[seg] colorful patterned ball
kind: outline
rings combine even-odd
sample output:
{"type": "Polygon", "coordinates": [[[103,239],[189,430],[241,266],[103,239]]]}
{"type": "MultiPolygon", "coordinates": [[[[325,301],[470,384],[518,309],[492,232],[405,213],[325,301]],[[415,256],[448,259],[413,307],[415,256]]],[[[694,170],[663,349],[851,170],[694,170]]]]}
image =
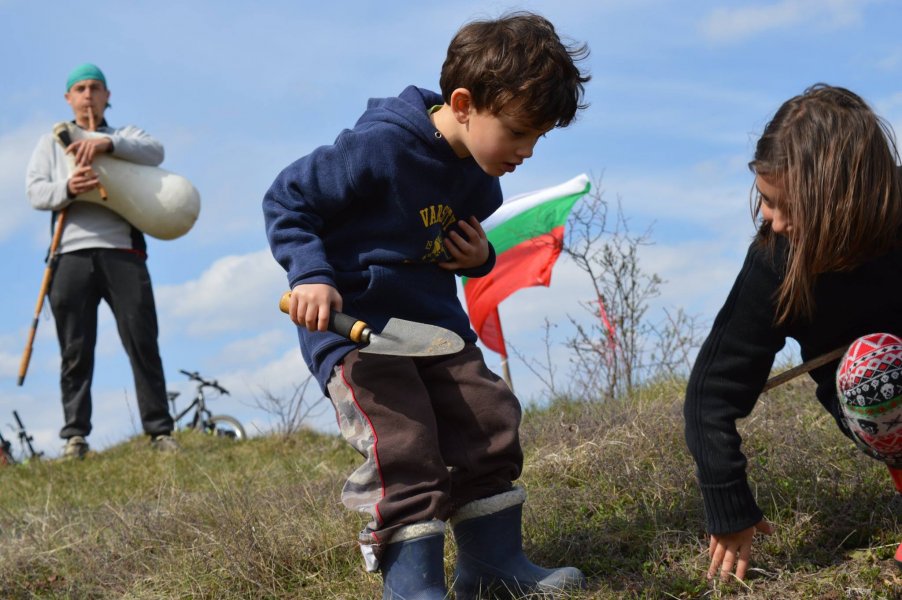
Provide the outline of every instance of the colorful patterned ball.
{"type": "Polygon", "coordinates": [[[842,359],[837,374],[837,392],[845,420],[853,434],[876,457],[893,464],[902,463],[902,338],[886,333],[876,333],[864,336],[854,341],[842,359]]]}

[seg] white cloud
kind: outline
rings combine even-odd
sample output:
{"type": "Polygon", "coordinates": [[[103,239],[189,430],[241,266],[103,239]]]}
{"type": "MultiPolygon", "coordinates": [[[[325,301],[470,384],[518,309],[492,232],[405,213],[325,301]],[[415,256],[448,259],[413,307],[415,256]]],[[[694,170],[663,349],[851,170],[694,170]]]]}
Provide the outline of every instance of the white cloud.
{"type": "Polygon", "coordinates": [[[242,339],[226,344],[215,357],[216,363],[226,366],[235,366],[251,364],[256,364],[287,348],[296,347],[298,343],[297,338],[293,333],[295,328],[288,322],[286,317],[285,327],[264,331],[255,336],[242,339]]]}
{"type": "Polygon", "coordinates": [[[228,256],[218,259],[203,272],[198,279],[175,285],[157,286],[156,295],[162,320],[169,319],[181,323],[187,333],[194,335],[209,335],[273,324],[279,314],[277,305],[280,294],[286,286],[284,273],[267,249],[248,254],[228,256]]]}
{"type": "Polygon", "coordinates": [[[233,404],[230,410],[243,421],[247,428],[250,422],[256,423],[254,431],[248,430],[249,434],[256,433],[256,429],[265,430],[271,427],[270,423],[275,420],[275,415],[266,413],[258,404],[267,393],[279,398],[288,398],[309,379],[304,395],[305,401],[312,410],[305,424],[321,431],[338,432],[330,402],[324,397],[318,384],[311,376],[301,357],[296,340],[290,348],[277,356],[269,362],[244,369],[231,370],[219,379],[220,383],[232,392],[233,404]],[[236,400],[240,407],[235,406],[236,400]]]}
{"type": "Polygon", "coordinates": [[[697,164],[693,169],[675,173],[660,171],[651,179],[641,173],[622,170],[606,177],[602,187],[606,190],[605,199],[614,206],[619,198],[625,213],[633,222],[631,229],[638,233],[636,221],[640,219],[653,221],[652,242],[665,231],[677,236],[689,226],[696,230],[702,229],[718,235],[726,235],[724,229],[744,228],[747,232],[751,226],[748,207],[749,188],[752,180],[744,166],[746,158],[735,156],[697,164]]]}
{"type": "Polygon", "coordinates": [[[5,377],[10,377],[17,376],[19,366],[21,358],[7,351],[0,349],[0,376],[5,377]]]}
{"type": "Polygon", "coordinates": [[[730,239],[689,241],[668,245],[652,245],[641,249],[640,260],[643,268],[662,277],[661,296],[652,303],[662,308],[683,308],[688,314],[699,316],[702,320],[710,321],[722,305],[733,281],[738,273],[750,239],[734,237],[730,239]]]}
{"type": "Polygon", "coordinates": [[[896,50],[889,52],[881,58],[876,61],[876,66],[880,69],[888,71],[895,71],[902,63],[902,49],[896,49],[896,50]]]}
{"type": "Polygon", "coordinates": [[[716,42],[735,42],[754,37],[775,30],[784,30],[797,26],[825,30],[843,29],[861,22],[863,9],[868,2],[861,0],[781,0],[770,4],[727,8],[721,7],[714,10],[701,22],[701,31],[710,40],[716,42]]]}
{"type": "Polygon", "coordinates": [[[895,92],[881,98],[875,99],[872,103],[877,113],[885,116],[896,113],[902,112],[902,92],[895,92]]]}
{"type": "Polygon", "coordinates": [[[49,131],[47,124],[31,121],[18,128],[0,135],[0,196],[4,201],[3,217],[0,221],[0,243],[21,227],[32,214],[33,210],[30,206],[25,191],[25,175],[29,159],[39,137],[44,133],[49,131]]]}

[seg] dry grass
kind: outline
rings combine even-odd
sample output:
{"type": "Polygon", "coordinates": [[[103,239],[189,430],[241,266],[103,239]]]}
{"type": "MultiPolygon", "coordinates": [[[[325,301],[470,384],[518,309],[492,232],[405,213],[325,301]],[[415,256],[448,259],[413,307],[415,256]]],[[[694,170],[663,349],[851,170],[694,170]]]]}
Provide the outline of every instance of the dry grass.
{"type": "Polygon", "coordinates": [[[844,438],[813,396],[813,386],[797,381],[764,396],[751,417],[741,424],[754,490],[765,513],[777,525],[777,534],[757,541],[752,574],[745,583],[707,584],[703,578],[708,565],[701,499],[694,480],[694,465],[683,441],[682,384],[650,386],[629,401],[604,405],[562,403],[528,417],[523,428],[525,444],[530,451],[523,479],[531,491],[529,531],[534,554],[549,562],[560,556],[584,569],[595,584],[586,598],[857,598],[902,598],[902,576],[891,558],[902,537],[902,506],[884,466],[863,456],[844,438]]]}
{"type": "MultiPolygon", "coordinates": [[[[579,565],[590,578],[590,590],[573,598],[902,598],[902,579],[891,558],[902,535],[901,505],[882,466],[859,455],[817,405],[809,385],[788,385],[765,398],[743,426],[752,479],[761,505],[778,527],[778,533],[757,545],[753,575],[746,583],[707,585],[703,576],[707,566],[700,500],[682,435],[681,383],[651,386],[629,400],[600,405],[562,402],[526,414],[522,431],[527,460],[521,483],[528,489],[525,534],[529,553],[537,563],[579,565]]],[[[303,432],[295,435],[258,438],[239,445],[193,433],[178,438],[185,451],[175,456],[157,455],[139,438],[79,462],[44,462],[0,470],[0,598],[260,598],[355,599],[381,597],[380,577],[363,572],[354,539],[362,521],[339,504],[340,486],[359,459],[342,441],[332,437],[303,432]]],[[[448,542],[446,567],[453,570],[454,542],[448,542]]]]}

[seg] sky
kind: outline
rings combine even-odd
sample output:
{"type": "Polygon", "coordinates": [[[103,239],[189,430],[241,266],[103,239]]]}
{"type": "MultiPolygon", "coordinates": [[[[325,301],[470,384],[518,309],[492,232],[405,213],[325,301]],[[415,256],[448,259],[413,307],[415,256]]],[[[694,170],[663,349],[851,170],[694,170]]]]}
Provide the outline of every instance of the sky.
{"type": "MultiPolygon", "coordinates": [[[[197,371],[232,391],[211,401],[213,411],[238,416],[252,436],[272,430],[278,419],[258,405],[267,394],[286,396],[307,378],[292,324],[276,308],[287,281],[266,243],[260,203],[278,171],[354,124],[369,98],[396,95],[410,83],[435,90],[449,40],[464,22],[522,8],[548,17],[566,40],[588,43],[591,55],[581,64],[593,75],[585,90],[589,106],[570,127],[551,131],[524,165],[500,181],[506,197],[556,185],[584,172],[596,181],[608,202],[619,202],[633,232],[648,231],[652,244],[642,248],[640,267],[664,279],[652,312],[679,308],[710,324],[735,278],[754,229],[747,205],[752,178],[747,168],[758,134],[781,103],[817,81],[845,86],[860,94],[898,130],[902,129],[902,4],[888,0],[762,0],[758,1],[568,0],[511,2],[349,1],[344,2],[201,0],[187,2],[43,2],[0,0],[0,52],[4,84],[0,90],[0,275],[0,433],[15,442],[12,411],[18,411],[40,451],[55,457],[60,451],[59,349],[48,305],[44,304],[25,385],[16,385],[20,361],[34,313],[49,240],[49,216],[30,207],[23,187],[26,164],[39,137],[72,115],[63,97],[67,73],[81,62],[94,62],[104,70],[111,93],[110,125],[137,124],[165,144],[164,168],[187,177],[201,193],[201,213],[193,229],[175,241],[147,240],[160,325],[160,345],[168,388],[190,397],[193,387],[179,370],[197,371]]],[[[499,307],[507,340],[525,356],[543,354],[542,325],[546,318],[565,329],[568,315],[580,315],[577,301],[594,297],[583,275],[563,257],[555,268],[551,287],[520,290],[499,307]]],[[[102,304],[95,376],[92,448],[101,449],[140,433],[132,376],[109,310],[102,304]]],[[[510,365],[514,387],[524,404],[541,402],[543,385],[514,357],[510,365]]],[[[324,431],[337,431],[328,405],[320,401],[308,423],[324,431]]],[[[499,371],[501,358],[487,350],[488,366],[499,371]]]]}

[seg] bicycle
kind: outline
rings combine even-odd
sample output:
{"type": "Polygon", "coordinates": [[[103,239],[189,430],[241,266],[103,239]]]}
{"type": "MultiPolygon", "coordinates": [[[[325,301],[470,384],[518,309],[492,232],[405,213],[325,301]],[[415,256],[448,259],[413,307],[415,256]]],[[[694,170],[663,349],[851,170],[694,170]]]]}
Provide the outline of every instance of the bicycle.
{"type": "Polygon", "coordinates": [[[173,419],[176,424],[186,416],[194,408],[195,412],[181,429],[192,429],[221,437],[229,438],[238,441],[246,439],[247,435],[240,421],[230,415],[213,415],[206,405],[205,387],[216,391],[221,395],[229,395],[228,391],[215,380],[206,380],[198,373],[181,370],[179,371],[193,381],[197,381],[197,390],[194,398],[190,405],[178,413],[176,406],[176,399],[181,393],[176,391],[168,391],[167,394],[172,406],[173,419]]]}
{"type": "MultiPolygon", "coordinates": [[[[33,437],[27,431],[17,411],[13,409],[12,413],[18,426],[17,435],[22,448],[22,463],[26,463],[31,459],[39,460],[43,457],[43,452],[36,451],[32,445],[33,437]]],[[[20,464],[15,458],[12,452],[11,443],[0,434],[0,466],[20,464]]]]}
{"type": "Polygon", "coordinates": [[[11,447],[11,443],[4,438],[0,432],[0,466],[15,465],[16,461],[12,454],[11,447]]]}

